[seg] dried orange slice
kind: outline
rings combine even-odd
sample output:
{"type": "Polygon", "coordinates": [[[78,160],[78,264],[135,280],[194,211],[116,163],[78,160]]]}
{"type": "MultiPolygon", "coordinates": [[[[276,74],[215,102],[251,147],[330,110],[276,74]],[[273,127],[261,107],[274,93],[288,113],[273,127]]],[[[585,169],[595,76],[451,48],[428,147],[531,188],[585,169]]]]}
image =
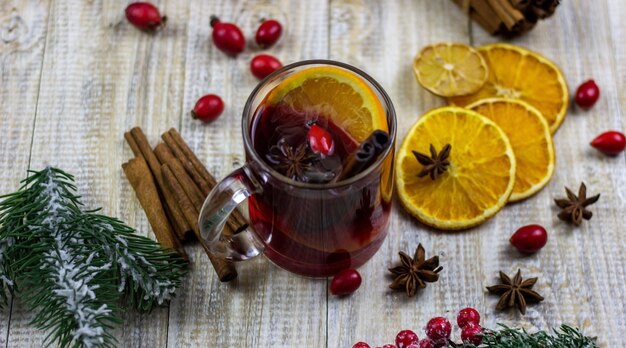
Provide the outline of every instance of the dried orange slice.
{"type": "Polygon", "coordinates": [[[281,82],[269,93],[267,100],[269,104],[286,103],[298,111],[303,112],[313,111],[317,113],[321,113],[328,117],[338,126],[345,130],[358,142],[365,140],[373,131],[378,129],[388,131],[386,113],[376,93],[368,83],[361,77],[343,68],[332,66],[318,66],[305,69],[294,73],[281,82]]]}
{"type": "Polygon", "coordinates": [[[398,152],[395,168],[397,188],[400,199],[407,210],[419,220],[425,224],[446,230],[455,230],[468,228],[480,224],[497,213],[507,202],[514,186],[516,162],[511,144],[502,129],[489,119],[471,110],[455,107],[442,107],[431,111],[420,117],[409,131],[398,152]],[[412,151],[428,154],[431,143],[439,151],[447,144],[451,145],[449,164],[445,172],[434,180],[428,176],[418,177],[424,166],[417,161],[412,151]]]}
{"type": "Polygon", "coordinates": [[[493,97],[502,97],[523,100],[538,109],[546,120],[553,135],[556,131],[565,117],[569,101],[567,84],[559,68],[551,61],[535,52],[513,45],[497,43],[479,47],[478,51],[482,54],[489,67],[489,78],[483,87],[476,93],[469,95],[449,98],[449,102],[454,105],[465,106],[482,99],[493,97]]]}
{"type": "Polygon", "coordinates": [[[506,134],[512,146],[515,156],[517,165],[516,170],[515,184],[509,202],[515,202],[527,198],[541,190],[549,181],[553,174],[555,166],[555,156],[552,137],[547,123],[538,110],[523,101],[499,98],[492,98],[482,100],[468,106],[468,108],[477,112],[495,122],[506,134]]]}
{"type": "Polygon", "coordinates": [[[447,97],[465,95],[478,91],[486,81],[488,76],[488,71],[487,64],[479,53],[473,48],[465,44],[444,42],[424,47],[415,59],[413,65],[414,72],[418,81],[424,88],[437,95],[447,97]]]}

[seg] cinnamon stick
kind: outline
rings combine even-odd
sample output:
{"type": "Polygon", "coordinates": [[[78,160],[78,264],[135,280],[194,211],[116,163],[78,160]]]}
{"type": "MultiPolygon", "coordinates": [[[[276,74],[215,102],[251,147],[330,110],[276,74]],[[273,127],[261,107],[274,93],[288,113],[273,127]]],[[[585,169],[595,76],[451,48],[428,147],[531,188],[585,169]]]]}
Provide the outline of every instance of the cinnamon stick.
{"type": "Polygon", "coordinates": [[[198,223],[199,214],[193,204],[189,199],[180,183],[168,164],[162,164],[161,169],[164,180],[173,193],[179,203],[184,216],[187,221],[192,227],[194,233],[207,254],[221,282],[225,282],[233,280],[237,277],[237,272],[232,262],[213,254],[203,240],[200,233],[198,223]]]}
{"type": "Polygon", "coordinates": [[[135,157],[121,166],[135,192],[140,204],[145,212],[148,220],[157,239],[162,246],[167,249],[172,249],[179,253],[185,260],[189,259],[180,242],[174,234],[175,233],[167,218],[166,214],[160,201],[158,191],[149,168],[143,157],[135,157]]]}
{"type": "Polygon", "coordinates": [[[167,145],[162,142],[155,147],[154,152],[161,164],[167,164],[173,172],[183,188],[188,198],[189,198],[198,212],[201,208],[204,202],[205,197],[195,183],[189,176],[183,167],[181,162],[174,156],[167,145]]]}
{"type": "Polygon", "coordinates": [[[518,30],[524,20],[524,17],[522,13],[514,8],[510,3],[509,0],[486,0],[487,2],[503,22],[506,28],[510,31],[514,31],[518,30]]]}
{"type": "Polygon", "coordinates": [[[160,163],[154,154],[150,145],[144,133],[139,127],[134,127],[130,132],[125,134],[126,139],[133,152],[138,151],[144,159],[147,163],[161,192],[167,211],[171,217],[172,226],[173,224],[180,240],[184,240],[191,230],[191,228],[185,219],[173,196],[168,187],[164,183],[160,167],[160,163]]]}
{"type": "Polygon", "coordinates": [[[347,157],[343,164],[342,172],[331,182],[337,182],[353,176],[361,172],[373,164],[389,145],[389,138],[388,134],[380,130],[376,130],[367,138],[362,142],[356,150],[347,157]]]}
{"type": "MultiPolygon", "coordinates": [[[[202,192],[207,196],[212,189],[217,185],[217,181],[209,172],[201,161],[197,157],[188,145],[174,128],[172,128],[161,137],[170,148],[174,154],[183,164],[188,173],[190,174],[196,183],[200,186],[199,179],[206,184],[206,189],[202,192]]],[[[230,216],[226,224],[232,232],[240,231],[248,226],[248,219],[243,215],[239,209],[235,209],[230,216]]],[[[227,234],[229,231],[225,231],[227,234]]]]}
{"type": "Polygon", "coordinates": [[[172,138],[175,143],[179,147],[186,157],[191,162],[193,166],[198,172],[211,186],[215,186],[217,182],[214,177],[210,174],[206,168],[196,156],[180,135],[176,129],[172,128],[167,132],[172,136],[172,138]]]}
{"type": "Polygon", "coordinates": [[[179,144],[177,143],[169,132],[164,132],[161,137],[168,146],[176,158],[181,161],[185,169],[192,178],[197,185],[205,196],[207,196],[215,185],[215,181],[209,173],[209,178],[212,179],[209,183],[196,168],[191,161],[185,154],[179,144]]]}
{"type": "MultiPolygon", "coordinates": [[[[487,0],[470,0],[469,16],[481,25],[485,30],[491,34],[495,34],[498,33],[503,25],[503,23],[496,13],[486,1],[487,0]]],[[[463,8],[466,0],[453,0],[456,4],[463,8]]]]}

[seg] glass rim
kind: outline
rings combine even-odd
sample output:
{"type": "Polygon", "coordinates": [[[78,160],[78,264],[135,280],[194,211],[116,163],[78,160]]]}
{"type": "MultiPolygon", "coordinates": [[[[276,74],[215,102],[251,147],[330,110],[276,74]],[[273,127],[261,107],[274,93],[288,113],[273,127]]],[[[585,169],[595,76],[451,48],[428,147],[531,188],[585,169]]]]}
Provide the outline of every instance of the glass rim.
{"type": "Polygon", "coordinates": [[[390,98],[380,84],[369,75],[362,70],[348,64],[332,60],[322,59],[312,59],[299,61],[285,66],[274,72],[260,81],[251,93],[247,100],[243,110],[242,125],[242,130],[245,149],[252,156],[251,160],[260,165],[263,170],[267,172],[275,179],[285,184],[300,188],[311,189],[328,189],[344,187],[355,183],[368,176],[374,171],[379,168],[393,150],[395,146],[396,130],[396,116],[394,107],[390,98]],[[297,181],[287,177],[277,171],[267,164],[254,149],[250,133],[250,118],[253,117],[252,102],[265,84],[273,78],[286,71],[308,65],[327,65],[336,66],[351,71],[367,81],[380,95],[387,113],[387,121],[389,125],[389,135],[390,137],[388,146],[374,163],[358,174],[344,180],[333,183],[309,183],[297,181]]]}

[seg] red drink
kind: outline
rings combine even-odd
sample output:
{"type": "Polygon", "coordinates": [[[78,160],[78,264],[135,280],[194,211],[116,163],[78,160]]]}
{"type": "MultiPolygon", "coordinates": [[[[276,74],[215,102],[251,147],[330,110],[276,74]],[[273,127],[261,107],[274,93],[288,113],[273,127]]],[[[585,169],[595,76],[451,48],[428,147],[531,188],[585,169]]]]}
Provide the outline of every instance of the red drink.
{"type": "Polygon", "coordinates": [[[262,254],[279,266],[289,271],[311,277],[331,276],[347,268],[359,267],[374,255],[384,240],[389,217],[393,187],[393,163],[396,122],[394,109],[384,90],[370,77],[360,70],[339,62],[318,60],[294,63],[274,73],[261,82],[249,97],[243,112],[242,128],[247,162],[219,182],[206,199],[200,212],[199,224],[202,242],[217,255],[236,261],[245,261],[262,254]],[[248,199],[250,225],[233,235],[223,234],[229,215],[248,199]]]}
{"type": "MultiPolygon", "coordinates": [[[[316,277],[329,276],[347,268],[360,266],[376,252],[384,240],[390,208],[390,199],[382,196],[380,174],[368,182],[326,190],[293,190],[288,187],[273,185],[264,185],[264,194],[251,196],[249,200],[250,219],[255,230],[266,244],[265,255],[281,267],[298,274],[316,277]]],[[[282,175],[298,182],[318,184],[329,184],[339,174],[346,159],[360,145],[350,135],[324,115],[315,113],[298,111],[286,104],[271,106],[261,103],[253,116],[251,134],[254,150],[267,164],[282,175]],[[324,129],[333,137],[334,149],[330,155],[315,154],[308,143],[307,135],[313,124],[324,129]],[[293,170],[296,165],[301,170],[293,170]]],[[[391,170],[383,170],[383,175],[390,175],[391,170]]]]}

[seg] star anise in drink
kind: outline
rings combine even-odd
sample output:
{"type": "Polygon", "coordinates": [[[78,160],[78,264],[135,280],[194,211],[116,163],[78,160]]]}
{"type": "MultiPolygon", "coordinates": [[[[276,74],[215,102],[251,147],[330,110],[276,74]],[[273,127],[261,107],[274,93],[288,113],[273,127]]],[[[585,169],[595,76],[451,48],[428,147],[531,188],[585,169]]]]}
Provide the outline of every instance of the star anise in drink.
{"type": "Polygon", "coordinates": [[[439,260],[438,256],[434,256],[428,259],[425,258],[425,250],[420,243],[416,250],[413,258],[401,251],[399,254],[402,265],[388,269],[395,276],[390,288],[395,289],[405,289],[407,296],[411,297],[415,295],[418,289],[425,288],[427,282],[436,282],[439,278],[438,273],[444,268],[439,265],[439,260]]]}
{"type": "Polygon", "coordinates": [[[451,144],[446,144],[438,154],[435,148],[431,143],[430,146],[430,150],[431,156],[415,151],[416,150],[412,151],[418,162],[424,166],[422,170],[418,173],[418,177],[422,177],[429,175],[432,180],[436,180],[438,176],[442,175],[446,170],[450,163],[448,159],[450,154],[451,148],[451,144]]]}
{"type": "Polygon", "coordinates": [[[311,172],[314,171],[314,163],[319,160],[319,155],[318,155],[311,151],[307,143],[303,143],[294,148],[283,139],[271,147],[266,157],[271,164],[284,175],[294,180],[304,182],[308,182],[307,172],[311,172]]]}
{"type": "Polygon", "coordinates": [[[598,201],[600,194],[587,198],[586,193],[586,187],[584,183],[581,183],[577,197],[569,188],[565,187],[567,198],[559,199],[555,199],[555,203],[562,209],[558,216],[559,219],[571,222],[579,226],[585,218],[585,220],[590,220],[593,214],[586,207],[593,204],[598,201]]]}
{"type": "Polygon", "coordinates": [[[499,272],[501,284],[487,287],[488,291],[492,294],[501,295],[500,299],[497,304],[496,309],[501,310],[516,306],[522,315],[526,313],[527,302],[537,303],[544,300],[543,296],[532,290],[532,288],[539,278],[530,278],[526,280],[522,280],[521,272],[518,268],[518,272],[512,280],[505,274],[501,271],[499,272]]]}

